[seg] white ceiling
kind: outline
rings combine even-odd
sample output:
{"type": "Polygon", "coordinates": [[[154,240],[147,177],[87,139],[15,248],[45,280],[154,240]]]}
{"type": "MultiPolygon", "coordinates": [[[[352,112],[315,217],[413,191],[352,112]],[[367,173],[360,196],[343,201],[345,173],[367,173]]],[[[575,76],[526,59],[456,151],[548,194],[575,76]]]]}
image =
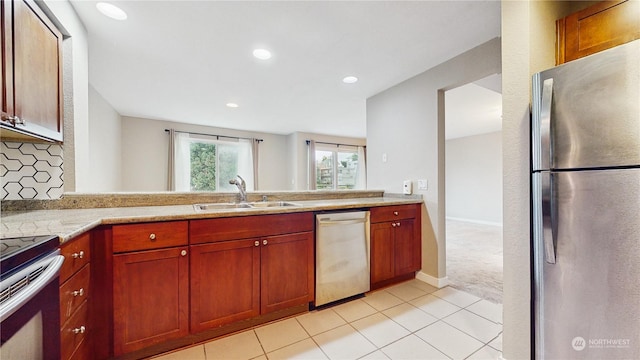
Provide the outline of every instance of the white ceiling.
{"type": "Polygon", "coordinates": [[[128,20],[119,21],[104,17],[95,8],[96,0],[70,0],[89,32],[89,82],[121,115],[281,134],[297,131],[334,135],[366,137],[366,99],[398,83],[500,35],[500,1],[494,1],[200,1],[110,1],[127,12],[128,20]],[[273,57],[266,61],[255,60],[251,54],[255,46],[272,50],[273,57]],[[353,85],[340,82],[345,75],[355,75],[361,80],[353,85]],[[239,103],[239,108],[233,109],[224,106],[229,102],[239,103]]]}

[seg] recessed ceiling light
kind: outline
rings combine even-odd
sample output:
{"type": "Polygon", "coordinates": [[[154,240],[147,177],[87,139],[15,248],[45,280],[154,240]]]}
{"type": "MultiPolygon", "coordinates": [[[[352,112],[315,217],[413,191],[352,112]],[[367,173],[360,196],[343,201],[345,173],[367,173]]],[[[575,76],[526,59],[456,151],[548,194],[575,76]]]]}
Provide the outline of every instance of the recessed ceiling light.
{"type": "Polygon", "coordinates": [[[230,108],[238,108],[239,106],[238,104],[234,103],[227,103],[226,106],[230,108]]]}
{"type": "Polygon", "coordinates": [[[111,18],[118,20],[123,20],[127,19],[127,14],[123,10],[116,6],[112,4],[104,2],[98,2],[96,5],[97,9],[104,15],[111,18]]]}
{"type": "Polygon", "coordinates": [[[272,56],[271,52],[265,49],[255,49],[253,52],[253,56],[257,58],[257,59],[266,60],[271,58],[272,56]]]}
{"type": "Polygon", "coordinates": [[[352,83],[356,83],[358,80],[358,78],[354,76],[347,76],[342,79],[343,83],[352,84],[352,83]]]}

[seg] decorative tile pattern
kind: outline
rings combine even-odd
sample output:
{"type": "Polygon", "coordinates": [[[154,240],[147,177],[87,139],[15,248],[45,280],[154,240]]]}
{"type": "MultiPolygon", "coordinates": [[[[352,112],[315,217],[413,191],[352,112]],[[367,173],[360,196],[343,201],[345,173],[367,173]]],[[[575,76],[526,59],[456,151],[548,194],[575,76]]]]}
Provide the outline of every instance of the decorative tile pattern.
{"type": "Polygon", "coordinates": [[[8,200],[37,199],[35,200],[58,199],[63,195],[63,149],[61,144],[46,144],[7,142],[0,142],[0,199],[8,200]]]}

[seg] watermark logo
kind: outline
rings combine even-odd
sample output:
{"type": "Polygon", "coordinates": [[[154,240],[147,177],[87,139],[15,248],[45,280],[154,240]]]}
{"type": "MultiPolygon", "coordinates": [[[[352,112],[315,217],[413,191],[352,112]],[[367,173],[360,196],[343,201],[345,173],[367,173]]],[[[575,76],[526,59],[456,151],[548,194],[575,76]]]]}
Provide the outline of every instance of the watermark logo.
{"type": "Polygon", "coordinates": [[[584,338],[578,336],[572,339],[571,344],[572,346],[575,351],[580,351],[584,350],[586,346],[586,342],[584,338]]]}
{"type": "Polygon", "coordinates": [[[629,348],[631,343],[630,339],[616,338],[591,338],[586,340],[582,337],[578,336],[571,339],[571,344],[572,348],[576,351],[582,351],[586,348],[595,349],[614,349],[629,348]]]}

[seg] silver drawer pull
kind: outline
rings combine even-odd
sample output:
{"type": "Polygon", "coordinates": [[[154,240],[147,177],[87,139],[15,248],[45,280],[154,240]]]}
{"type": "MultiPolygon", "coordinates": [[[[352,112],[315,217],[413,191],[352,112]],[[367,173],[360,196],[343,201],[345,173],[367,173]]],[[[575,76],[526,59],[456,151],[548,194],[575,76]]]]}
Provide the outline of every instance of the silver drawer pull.
{"type": "Polygon", "coordinates": [[[79,259],[77,258],[82,259],[84,256],[84,251],[80,251],[79,253],[74,253],[70,256],[75,259],[79,259]]]}
{"type": "Polygon", "coordinates": [[[394,211],[393,213],[396,217],[397,215],[398,217],[399,213],[398,211],[394,211]]]}
{"type": "Polygon", "coordinates": [[[75,334],[81,334],[85,333],[86,329],[85,326],[81,326],[78,328],[76,328],[71,331],[75,334]]]}
{"type": "Polygon", "coordinates": [[[263,239],[263,245],[267,245],[268,243],[269,242],[265,239],[264,241],[263,239]]]}
{"type": "Polygon", "coordinates": [[[80,296],[84,296],[84,290],[83,288],[79,288],[81,289],[72,292],[72,295],[75,297],[80,296]]]}
{"type": "Polygon", "coordinates": [[[396,227],[396,223],[392,223],[392,227],[396,227]]]}
{"type": "Polygon", "coordinates": [[[401,223],[399,222],[395,224],[397,225],[395,226],[400,227],[401,223]]]}
{"type": "Polygon", "coordinates": [[[153,241],[154,240],[156,240],[156,235],[155,233],[151,233],[149,236],[149,239],[153,241]]]}

